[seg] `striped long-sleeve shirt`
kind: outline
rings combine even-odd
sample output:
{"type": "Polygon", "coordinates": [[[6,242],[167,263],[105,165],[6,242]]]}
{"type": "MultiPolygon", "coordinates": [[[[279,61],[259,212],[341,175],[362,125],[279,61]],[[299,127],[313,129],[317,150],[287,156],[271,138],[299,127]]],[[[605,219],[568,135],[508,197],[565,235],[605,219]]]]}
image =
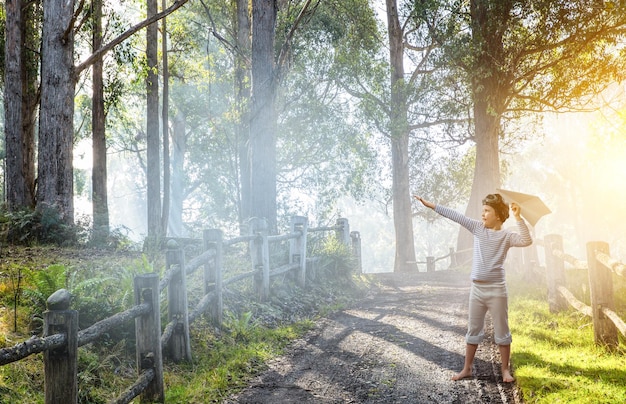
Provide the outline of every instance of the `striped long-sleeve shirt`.
{"type": "Polygon", "coordinates": [[[473,258],[471,276],[472,280],[487,282],[504,282],[505,275],[503,266],[509,247],[524,247],[532,244],[532,239],[528,228],[526,224],[523,220],[517,222],[518,233],[509,229],[495,230],[486,228],[482,221],[471,219],[460,213],[443,206],[436,205],[435,210],[439,214],[456,222],[471,232],[474,236],[473,258]]]}

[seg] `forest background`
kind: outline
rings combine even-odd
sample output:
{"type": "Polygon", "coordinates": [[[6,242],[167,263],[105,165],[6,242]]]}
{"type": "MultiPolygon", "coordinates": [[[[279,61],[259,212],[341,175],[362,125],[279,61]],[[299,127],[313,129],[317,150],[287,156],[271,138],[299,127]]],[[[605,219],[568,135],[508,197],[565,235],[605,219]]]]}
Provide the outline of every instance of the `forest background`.
{"type": "Polygon", "coordinates": [[[314,1],[139,1],[93,2],[6,1],[2,9],[3,55],[3,193],[9,212],[22,209],[53,210],[62,221],[86,223],[92,230],[89,240],[102,243],[114,232],[121,232],[137,242],[169,236],[197,237],[204,228],[222,228],[232,235],[245,231],[249,217],[266,216],[274,232],[283,227],[289,215],[306,215],[313,225],[331,224],[337,217],[347,217],[362,237],[364,269],[368,272],[410,271],[428,255],[441,256],[467,245],[458,229],[410,202],[415,193],[477,217],[481,197],[501,186],[541,196],[554,212],[539,222],[534,234],[563,233],[567,251],[583,258],[585,241],[598,239],[610,242],[613,256],[624,259],[626,243],[623,233],[626,165],[623,79],[626,8],[619,2],[588,0],[567,2],[495,0],[402,2],[354,0],[314,1]]]}

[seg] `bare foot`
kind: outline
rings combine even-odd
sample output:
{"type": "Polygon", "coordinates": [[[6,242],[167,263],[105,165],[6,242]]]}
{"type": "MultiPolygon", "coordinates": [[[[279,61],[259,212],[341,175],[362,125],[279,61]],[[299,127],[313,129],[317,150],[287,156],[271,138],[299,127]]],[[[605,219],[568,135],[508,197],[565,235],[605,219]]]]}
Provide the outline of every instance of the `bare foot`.
{"type": "Polygon", "coordinates": [[[510,383],[514,381],[515,380],[508,369],[502,371],[503,381],[505,383],[510,383]]]}
{"type": "Polygon", "coordinates": [[[472,371],[463,369],[463,370],[452,377],[452,380],[455,381],[463,379],[467,377],[471,377],[472,375],[472,371]]]}

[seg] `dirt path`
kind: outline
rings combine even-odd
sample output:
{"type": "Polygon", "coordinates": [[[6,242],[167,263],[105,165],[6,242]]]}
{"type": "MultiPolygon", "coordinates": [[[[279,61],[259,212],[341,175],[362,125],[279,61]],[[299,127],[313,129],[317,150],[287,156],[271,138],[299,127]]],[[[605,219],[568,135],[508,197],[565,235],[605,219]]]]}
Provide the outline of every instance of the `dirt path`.
{"type": "Polygon", "coordinates": [[[496,346],[490,340],[481,345],[477,354],[473,378],[455,382],[450,377],[462,367],[465,343],[464,338],[467,320],[468,276],[451,271],[407,275],[387,274],[376,276],[381,283],[379,291],[355,306],[320,321],[315,329],[293,345],[285,355],[272,361],[266,371],[254,379],[248,388],[224,402],[229,403],[503,403],[519,403],[514,385],[502,383],[496,346]]]}

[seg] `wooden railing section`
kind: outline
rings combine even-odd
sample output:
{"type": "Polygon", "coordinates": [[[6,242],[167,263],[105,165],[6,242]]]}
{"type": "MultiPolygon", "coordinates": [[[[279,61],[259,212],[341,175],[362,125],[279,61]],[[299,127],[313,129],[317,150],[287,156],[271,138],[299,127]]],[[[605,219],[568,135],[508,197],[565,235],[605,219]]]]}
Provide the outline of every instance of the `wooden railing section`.
{"type": "Polygon", "coordinates": [[[553,234],[545,236],[543,241],[539,240],[537,244],[543,246],[545,254],[546,276],[548,288],[548,300],[550,312],[558,312],[566,309],[568,305],[593,319],[594,339],[596,344],[606,346],[610,348],[617,348],[619,344],[617,330],[626,337],[626,324],[615,311],[613,283],[613,274],[624,277],[626,266],[610,256],[608,243],[600,241],[590,242],[586,244],[587,261],[580,260],[564,252],[562,236],[553,234]],[[566,279],[565,263],[576,269],[586,269],[588,274],[590,297],[590,306],[577,299],[573,293],[565,287],[566,279]]]}
{"type": "MultiPolygon", "coordinates": [[[[570,306],[593,320],[594,338],[596,344],[609,347],[611,350],[619,346],[618,331],[626,338],[626,322],[615,312],[613,282],[613,274],[622,277],[626,277],[626,265],[610,256],[608,242],[589,242],[586,246],[587,260],[581,260],[563,251],[563,240],[561,235],[552,234],[546,236],[542,239],[535,239],[532,247],[510,250],[508,264],[514,267],[521,267],[546,278],[549,308],[551,312],[556,313],[565,310],[570,306]],[[573,292],[566,288],[566,268],[564,264],[568,264],[568,268],[588,271],[588,281],[591,301],[589,305],[578,299],[573,292]],[[536,246],[543,247],[545,256],[545,272],[539,267],[536,246]]],[[[450,257],[450,269],[467,265],[470,261],[459,263],[458,254],[451,247],[449,254],[436,258],[428,255],[424,261],[415,264],[426,264],[427,272],[435,271],[435,263],[450,257]]],[[[468,252],[472,249],[461,251],[468,252]]]]}
{"type": "Polygon", "coordinates": [[[256,219],[251,222],[249,235],[223,241],[223,232],[218,229],[206,230],[203,235],[204,252],[187,262],[183,250],[174,239],[167,242],[165,272],[161,280],[157,273],[141,274],[134,278],[135,306],[100,321],[83,330],[78,330],[78,312],[70,309],[71,294],[62,288],[48,298],[42,338],[35,336],[12,347],[0,349],[0,366],[15,362],[37,353],[44,352],[45,404],[77,404],[77,364],[78,348],[96,340],[105,333],[134,319],[135,324],[137,381],[111,402],[117,404],[128,403],[140,395],[141,402],[164,402],[163,363],[164,356],[173,361],[191,360],[190,324],[206,312],[217,325],[222,322],[223,305],[222,292],[226,285],[252,277],[260,300],[270,297],[270,278],[289,272],[295,273],[296,284],[304,288],[308,278],[314,278],[319,257],[307,257],[307,238],[313,232],[334,232],[336,238],[349,247],[355,259],[357,270],[361,272],[360,237],[359,232],[350,232],[348,219],[338,219],[335,226],[310,228],[306,217],[292,217],[289,232],[281,235],[269,235],[266,220],[256,219]],[[223,248],[247,242],[250,255],[250,270],[224,280],[223,248]],[[193,309],[189,312],[186,279],[200,267],[204,268],[204,295],[193,309]],[[289,241],[288,263],[272,266],[269,244],[289,241]],[[168,322],[162,330],[160,308],[161,294],[166,288],[167,294],[168,322]]]}

